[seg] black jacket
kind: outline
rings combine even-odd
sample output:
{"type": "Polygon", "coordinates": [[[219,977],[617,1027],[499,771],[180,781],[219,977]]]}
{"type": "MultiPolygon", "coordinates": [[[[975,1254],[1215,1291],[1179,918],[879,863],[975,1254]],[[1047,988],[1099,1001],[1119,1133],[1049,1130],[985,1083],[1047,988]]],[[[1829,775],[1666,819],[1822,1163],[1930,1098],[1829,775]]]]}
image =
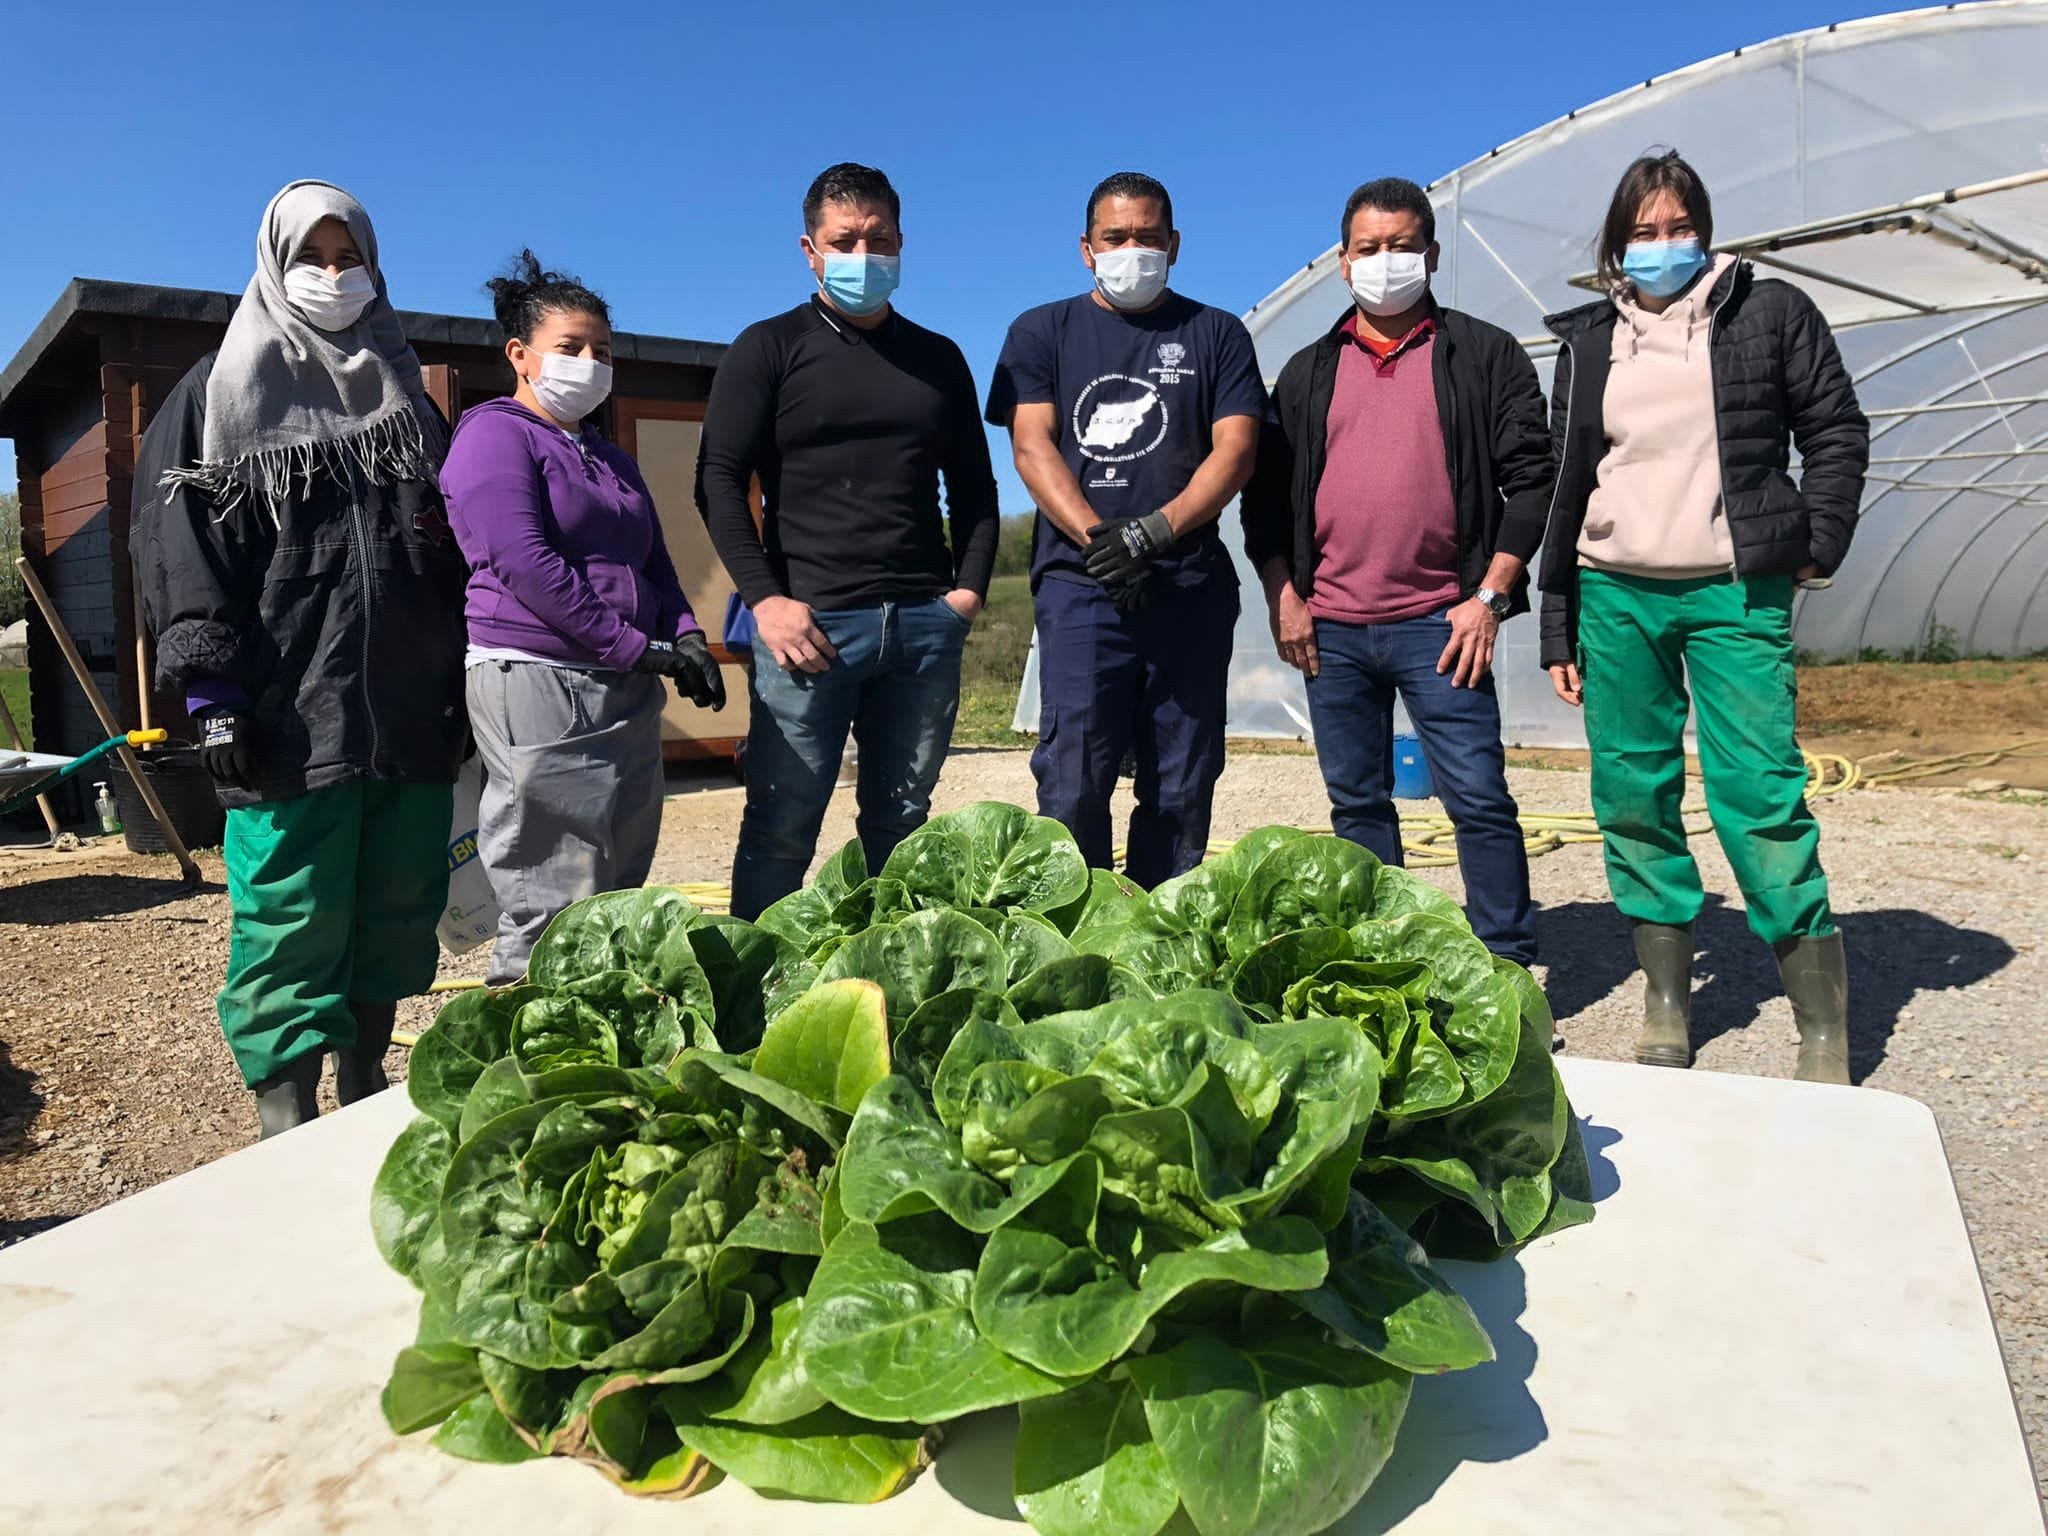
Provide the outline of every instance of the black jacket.
{"type": "MultiPolygon", "coordinates": [[[[1709,345],[1721,460],[1723,497],[1738,574],[1793,574],[1811,563],[1831,575],[1846,556],[1859,512],[1869,452],[1869,428],[1827,322],[1804,292],[1782,281],[1756,278],[1750,263],[1738,262],[1715,283],[1709,345]],[[1798,484],[1789,475],[1789,448],[1796,443],[1803,461],[1798,484]]],[[[1541,661],[1545,667],[1571,662],[1576,654],[1579,537],[1599,465],[1607,450],[1603,409],[1617,309],[1605,298],[1546,321],[1562,343],[1554,383],[1550,425],[1558,461],[1557,492],[1542,559],[1541,661]]]]}
{"type": "MultiPolygon", "coordinates": [[[[1495,552],[1504,551],[1528,561],[1540,546],[1553,482],[1551,445],[1539,381],[1526,353],[1508,332],[1456,310],[1438,307],[1432,360],[1437,404],[1456,507],[1461,588],[1468,597],[1480,587],[1495,552]]],[[[1295,589],[1305,598],[1313,592],[1317,557],[1314,536],[1316,494],[1324,469],[1327,422],[1341,350],[1352,343],[1340,333],[1349,313],[1285,364],[1274,389],[1274,418],[1262,434],[1255,475],[1242,496],[1245,553],[1256,574],[1276,555],[1287,560],[1295,589]]],[[[1517,612],[1527,610],[1524,581],[1511,594],[1517,612]]]]}
{"type": "Polygon", "coordinates": [[[463,596],[468,570],[451,534],[437,487],[413,480],[394,487],[352,486],[325,475],[296,488],[277,526],[247,499],[225,514],[191,489],[159,490],[162,472],[198,462],[211,355],[186,373],[154,417],[138,450],[131,531],[136,571],[156,649],[157,683],[180,692],[225,685],[243,694],[257,730],[260,781],[252,793],[220,787],[222,803],[233,807],[283,799],[359,778],[451,784],[465,746],[463,596]]]}

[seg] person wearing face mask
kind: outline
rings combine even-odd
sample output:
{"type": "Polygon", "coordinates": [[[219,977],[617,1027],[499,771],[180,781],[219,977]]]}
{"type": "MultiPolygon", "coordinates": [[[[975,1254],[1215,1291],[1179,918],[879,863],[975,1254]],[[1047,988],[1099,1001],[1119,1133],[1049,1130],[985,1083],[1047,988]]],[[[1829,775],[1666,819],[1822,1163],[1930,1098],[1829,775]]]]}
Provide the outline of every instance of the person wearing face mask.
{"type": "Polygon", "coordinates": [[[952,340],[913,323],[894,307],[903,240],[899,196],[881,170],[845,162],[822,171],[805,194],[801,246],[818,291],[792,310],[746,328],[719,362],[703,424],[697,497],[713,543],[755,621],[745,807],[734,865],[731,911],[748,920],[803,883],[851,730],[859,746],[856,827],[871,874],[925,817],[957,716],[963,644],[987,594],[998,534],[996,487],[967,362],[952,340]],[[749,500],[758,482],[760,522],[749,500]]]}
{"type": "Polygon", "coordinates": [[[1135,762],[1135,795],[1124,873],[1146,888],[1192,868],[1205,856],[1215,784],[1224,764],[1226,690],[1238,601],[1236,578],[1215,522],[1251,472],[1266,395],[1248,332],[1238,318],[1170,290],[1167,279],[1181,247],[1167,190],[1150,176],[1119,172],[1089,194],[1079,252],[1094,281],[1090,291],[1027,311],[1010,326],[989,391],[986,419],[1010,430],[1016,467],[1037,506],[1032,563],[1041,702],[1040,741],[1033,757],[1040,813],[1067,825],[1091,864],[1107,868],[1112,860],[1111,796],[1127,752],[1135,762]]]}
{"type": "Polygon", "coordinates": [[[1338,832],[1394,866],[1404,861],[1399,819],[1392,798],[1394,701],[1404,703],[1455,832],[1473,931],[1496,954],[1526,966],[1538,961],[1525,846],[1508,784],[1492,664],[1500,624],[1526,608],[1524,570],[1542,540],[1553,476],[1543,399],[1534,368],[1511,334],[1434,301],[1429,280],[1438,263],[1434,211],[1425,191],[1409,180],[1387,178],[1360,185],[1347,200],[1340,225],[1340,266],[1352,303],[1326,334],[1287,362],[1275,386],[1275,418],[1242,507],[1246,556],[1263,579],[1278,654],[1305,674],[1315,744],[1338,832]]]}
{"type": "Polygon", "coordinates": [[[157,411],[139,447],[131,538],[161,686],[183,692],[228,819],[223,849],[233,925],[218,1018],[269,1136],[314,1116],[323,1056],[335,1055],[335,1092],[344,1105],[381,1089],[397,999],[426,991],[436,972],[453,784],[463,752],[461,562],[434,479],[446,449],[446,423],[423,393],[420,367],[388,299],[371,220],[354,197],[322,181],[294,181],[270,202],[257,237],[257,267],[217,352],[193,367],[157,411]]]}
{"type": "Polygon", "coordinates": [[[661,724],[667,678],[695,705],[723,708],[724,684],[666,549],[651,493],[633,459],[599,433],[593,417],[610,392],[612,335],[606,301],[572,277],[544,270],[529,249],[489,289],[517,385],[514,395],[470,408],[459,422],[440,478],[457,540],[469,563],[467,681],[469,715],[485,768],[478,846],[502,914],[487,977],[496,986],[522,977],[533,945],[555,915],[576,900],[645,883],[657,847],[663,803],[661,724]]]}
{"type": "Polygon", "coordinates": [[[1798,1077],[1848,1083],[1847,965],[1818,854],[1818,827],[1805,801],[1806,767],[1795,737],[1796,683],[1790,611],[1796,585],[1826,586],[1847,552],[1860,507],[1870,432],[1826,321],[1806,294],[1712,248],[1712,203],[1696,171],[1674,152],[1644,156],[1629,167],[1613,195],[1598,245],[1598,265],[1610,296],[1548,321],[1561,343],[1550,416],[1560,464],[1542,569],[1542,660],[1563,700],[1583,708],[1610,888],[1631,929],[1647,988],[1638,1062],[1688,1067],[1693,924],[1705,900],[1683,822],[1686,718],[1693,715],[1709,813],[1744,897],[1750,929],[1774,949],[1799,1031],[1798,1077]],[[1794,445],[1802,462],[1797,483],[1788,471],[1794,445]]]}

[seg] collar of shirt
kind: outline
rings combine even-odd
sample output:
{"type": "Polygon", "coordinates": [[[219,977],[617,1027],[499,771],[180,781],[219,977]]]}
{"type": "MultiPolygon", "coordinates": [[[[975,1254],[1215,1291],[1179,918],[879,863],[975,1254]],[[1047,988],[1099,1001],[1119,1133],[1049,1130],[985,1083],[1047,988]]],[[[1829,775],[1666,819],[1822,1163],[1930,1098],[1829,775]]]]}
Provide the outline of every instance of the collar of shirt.
{"type": "Polygon", "coordinates": [[[1379,375],[1391,374],[1399,359],[1411,350],[1432,337],[1437,327],[1434,315],[1426,315],[1402,337],[1392,342],[1364,335],[1358,325],[1358,316],[1355,309],[1342,326],[1342,333],[1365,352],[1379,375]]]}
{"type": "Polygon", "coordinates": [[[868,343],[893,334],[898,314],[892,304],[883,323],[878,326],[864,328],[853,324],[844,316],[833,310],[820,293],[810,295],[810,304],[814,315],[833,331],[844,344],[853,345],[868,343]]]}

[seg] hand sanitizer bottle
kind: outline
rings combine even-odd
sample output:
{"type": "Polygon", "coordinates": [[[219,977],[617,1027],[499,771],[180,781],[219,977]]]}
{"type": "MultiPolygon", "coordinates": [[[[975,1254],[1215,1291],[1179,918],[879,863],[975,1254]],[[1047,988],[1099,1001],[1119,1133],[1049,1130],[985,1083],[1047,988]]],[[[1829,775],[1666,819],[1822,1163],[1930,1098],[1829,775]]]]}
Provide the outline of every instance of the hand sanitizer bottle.
{"type": "Polygon", "coordinates": [[[115,802],[105,781],[96,781],[97,793],[95,807],[103,835],[111,836],[121,834],[123,829],[115,802]]]}

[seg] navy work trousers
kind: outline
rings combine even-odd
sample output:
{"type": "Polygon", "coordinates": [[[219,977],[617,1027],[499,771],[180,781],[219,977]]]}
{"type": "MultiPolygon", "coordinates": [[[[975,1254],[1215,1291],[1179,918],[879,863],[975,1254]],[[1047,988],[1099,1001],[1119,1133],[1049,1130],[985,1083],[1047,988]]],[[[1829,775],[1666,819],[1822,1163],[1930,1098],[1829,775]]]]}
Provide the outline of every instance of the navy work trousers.
{"type": "Polygon", "coordinates": [[[1214,786],[1224,766],[1227,681],[1239,600],[1234,578],[1185,587],[1157,583],[1150,605],[1133,613],[1120,613],[1099,583],[1048,576],[1038,585],[1036,611],[1041,707],[1040,741],[1033,757],[1040,814],[1066,824],[1092,867],[1110,868],[1112,860],[1111,800],[1126,752],[1135,759],[1135,801],[1127,843],[1126,876],[1146,888],[1199,865],[1207,851],[1214,786]]]}

